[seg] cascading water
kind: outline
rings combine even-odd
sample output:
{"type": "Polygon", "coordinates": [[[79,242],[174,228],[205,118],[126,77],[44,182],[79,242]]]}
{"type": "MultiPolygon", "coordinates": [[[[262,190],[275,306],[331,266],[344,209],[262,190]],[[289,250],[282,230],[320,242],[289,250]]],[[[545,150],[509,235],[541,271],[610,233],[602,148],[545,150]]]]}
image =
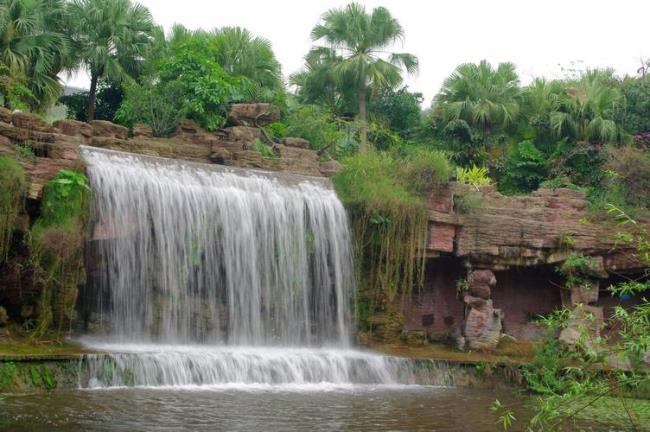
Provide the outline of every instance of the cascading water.
{"type": "Polygon", "coordinates": [[[105,336],[101,344],[94,345],[108,353],[86,357],[89,387],[226,385],[230,384],[295,385],[312,384],[395,383],[402,361],[348,349],[351,330],[352,262],[346,214],[328,180],[288,175],[279,175],[200,164],[194,164],[82,147],[94,198],[94,235],[104,239],[93,243],[101,265],[96,281],[97,301],[96,307],[105,336]]]}

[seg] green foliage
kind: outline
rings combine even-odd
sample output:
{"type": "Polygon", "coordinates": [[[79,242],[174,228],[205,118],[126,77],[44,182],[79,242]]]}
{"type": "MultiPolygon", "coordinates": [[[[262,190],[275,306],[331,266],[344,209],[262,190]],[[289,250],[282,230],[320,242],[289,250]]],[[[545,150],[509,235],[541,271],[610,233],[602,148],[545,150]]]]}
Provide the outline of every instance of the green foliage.
{"type": "Polygon", "coordinates": [[[33,333],[35,337],[42,337],[48,330],[55,330],[57,336],[61,336],[65,325],[75,317],[75,306],[77,295],[77,288],[83,273],[83,227],[86,217],[87,196],[89,191],[86,178],[82,173],[63,169],[44,187],[40,216],[34,224],[31,230],[30,248],[34,267],[34,281],[42,290],[38,305],[38,319],[33,333]]]}
{"type": "MultiPolygon", "coordinates": [[[[594,338],[589,335],[589,325],[575,327],[581,334],[576,345],[569,347],[557,339],[558,332],[569,324],[577,312],[562,309],[542,319],[548,330],[546,339],[535,348],[534,360],[524,369],[524,377],[529,389],[541,395],[535,402],[535,413],[530,422],[530,430],[556,430],[566,423],[582,417],[613,421],[617,426],[626,425],[635,431],[648,418],[649,406],[627,399],[629,395],[650,388],[650,375],[641,361],[650,348],[650,304],[644,295],[640,302],[629,308],[616,306],[612,317],[618,330],[614,335],[594,338]],[[622,370],[612,370],[609,362],[613,359],[628,365],[622,370]]],[[[635,221],[619,208],[611,205],[608,210],[623,225],[617,239],[627,247],[633,247],[638,258],[650,266],[650,241],[646,228],[635,221]]],[[[639,279],[630,279],[609,288],[613,296],[643,295],[650,287],[646,274],[639,279]]],[[[560,271],[570,276],[587,272],[594,266],[591,258],[572,254],[563,265],[560,271]]]]}
{"type": "Polygon", "coordinates": [[[18,215],[23,203],[23,197],[25,192],[26,184],[25,172],[21,165],[15,160],[8,156],[0,155],[0,265],[7,259],[18,215]]]}
{"type": "MultiPolygon", "coordinates": [[[[585,256],[577,253],[572,253],[566,257],[566,258],[561,265],[557,268],[557,272],[565,278],[565,287],[569,289],[580,286],[591,287],[591,285],[587,284],[585,277],[593,273],[597,269],[597,264],[594,258],[589,256],[585,256]]],[[[574,242],[573,238],[569,241],[566,236],[559,240],[565,244],[560,243],[560,247],[572,246],[574,242]]]]}
{"type": "Polygon", "coordinates": [[[0,5],[0,60],[4,66],[1,73],[5,77],[3,85],[3,93],[5,104],[13,108],[26,108],[42,111],[58,97],[62,89],[58,74],[61,70],[74,66],[74,56],[71,52],[71,46],[63,31],[67,23],[64,0],[5,0],[0,5]]]}
{"type": "Polygon", "coordinates": [[[492,182],[488,174],[488,170],[483,167],[472,166],[471,168],[465,168],[459,167],[456,169],[457,181],[462,184],[466,184],[474,186],[478,190],[478,186],[486,186],[491,184],[492,182]]]}
{"type": "Polygon", "coordinates": [[[264,157],[272,158],[277,157],[277,156],[272,147],[262,142],[260,139],[256,138],[253,144],[253,148],[260,153],[264,157]]]}
{"type": "Polygon", "coordinates": [[[0,362],[0,391],[7,389],[13,384],[17,370],[16,364],[13,362],[0,362]]]}
{"type": "Polygon", "coordinates": [[[622,197],[622,204],[637,207],[644,207],[650,210],[650,153],[638,149],[628,148],[623,148],[612,151],[607,165],[610,170],[604,185],[610,191],[622,197]]]}
{"type": "Polygon", "coordinates": [[[388,87],[383,89],[378,93],[377,97],[370,100],[369,106],[369,110],[372,116],[379,122],[384,124],[391,130],[395,132],[405,139],[411,136],[420,125],[421,110],[420,105],[423,100],[422,94],[409,92],[407,86],[397,90],[388,87]]]}
{"type": "Polygon", "coordinates": [[[0,101],[1,105],[12,109],[29,109],[30,105],[38,104],[38,101],[26,85],[24,78],[14,75],[4,63],[0,63],[0,101]]]}
{"type": "Polygon", "coordinates": [[[124,100],[115,115],[115,120],[121,124],[130,127],[137,123],[147,124],[151,127],[153,136],[160,137],[165,137],[175,130],[177,126],[186,116],[187,107],[183,105],[184,97],[183,89],[180,82],[175,80],[167,83],[159,83],[155,85],[147,84],[142,85],[136,84],[131,84],[126,87],[124,100]]]}
{"type": "Polygon", "coordinates": [[[130,0],[74,0],[68,5],[67,14],[70,18],[71,36],[77,56],[82,64],[91,74],[91,83],[86,114],[88,120],[94,119],[96,85],[100,79],[107,79],[114,83],[128,82],[137,76],[142,66],[144,54],[152,43],[155,26],[149,10],[143,6],[130,0]]]}
{"type": "Polygon", "coordinates": [[[278,140],[286,136],[287,136],[287,125],[283,123],[279,122],[275,122],[263,127],[266,131],[274,140],[278,140]]]}
{"type": "MultiPolygon", "coordinates": [[[[114,121],[117,111],[120,107],[125,96],[124,91],[122,86],[106,80],[99,80],[95,106],[94,119],[101,120],[114,121]]],[[[67,117],[80,121],[86,121],[87,117],[87,106],[89,95],[89,91],[81,91],[73,94],[61,96],[59,102],[67,107],[67,117]]]]}
{"type": "Polygon", "coordinates": [[[162,60],[159,65],[158,70],[160,82],[156,85],[169,86],[183,98],[175,104],[189,117],[206,129],[212,131],[224,125],[228,103],[244,100],[251,90],[250,84],[247,80],[229,75],[212,58],[216,49],[214,43],[204,38],[189,38],[185,41],[173,46],[170,56],[162,60]]]}
{"type": "Polygon", "coordinates": [[[361,124],[360,150],[364,152],[368,150],[367,143],[367,106],[368,88],[374,93],[385,87],[395,87],[402,82],[401,70],[405,70],[409,73],[414,73],[418,67],[418,60],[414,55],[406,53],[391,53],[386,50],[397,40],[403,36],[403,29],[386,8],[376,7],[371,13],[367,13],[363,4],[351,3],[342,8],[331,9],[322,16],[321,22],[314,27],[311,33],[313,41],[323,41],[327,46],[313,47],[308,57],[326,57],[332,66],[333,82],[353,84],[358,91],[358,111],[361,124]]]}
{"type": "Polygon", "coordinates": [[[517,145],[516,149],[509,154],[506,163],[506,167],[505,174],[499,184],[499,189],[503,192],[514,194],[517,193],[528,193],[537,189],[546,176],[546,162],[544,156],[534,145],[531,141],[522,141],[517,145]]]}
{"type": "Polygon", "coordinates": [[[359,273],[359,291],[357,308],[362,318],[387,309],[398,293],[407,294],[422,284],[424,258],[422,253],[427,221],[427,187],[411,181],[419,173],[427,176],[435,181],[446,179],[449,172],[449,166],[440,153],[433,152],[425,156],[426,149],[419,149],[403,157],[387,152],[371,152],[343,158],[343,170],[333,178],[338,193],[349,213],[352,228],[359,273]]]}
{"type": "Polygon", "coordinates": [[[335,152],[346,136],[342,122],[329,112],[317,106],[299,106],[298,108],[290,110],[287,115],[285,121],[284,135],[303,138],[309,141],[312,148],[318,150],[330,148],[335,152]]]}

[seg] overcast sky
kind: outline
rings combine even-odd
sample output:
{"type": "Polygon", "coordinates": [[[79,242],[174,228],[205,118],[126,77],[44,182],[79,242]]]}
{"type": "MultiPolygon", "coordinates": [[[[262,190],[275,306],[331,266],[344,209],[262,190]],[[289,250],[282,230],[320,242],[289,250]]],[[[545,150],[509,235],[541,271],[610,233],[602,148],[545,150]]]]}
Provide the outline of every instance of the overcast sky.
{"type": "MultiPolygon", "coordinates": [[[[650,58],[650,34],[647,23],[650,15],[650,0],[451,0],[441,1],[409,0],[360,1],[370,10],[377,6],[387,7],[405,29],[405,40],[393,50],[414,53],[420,60],[420,72],[406,81],[410,88],[425,95],[425,107],[438,91],[443,81],[458,64],[486,59],[493,63],[510,61],[516,64],[522,82],[527,84],[532,76],[560,77],[562,67],[612,67],[620,74],[635,74],[640,64],[640,58],[650,58]]],[[[151,12],[156,22],[168,29],[176,22],[192,29],[228,26],[242,26],[270,40],[286,76],[300,69],[305,55],[311,46],[310,31],[324,11],[349,3],[341,0],[140,0],[151,12]]],[[[84,72],[68,80],[69,85],[87,87],[89,81],[84,72]]]]}

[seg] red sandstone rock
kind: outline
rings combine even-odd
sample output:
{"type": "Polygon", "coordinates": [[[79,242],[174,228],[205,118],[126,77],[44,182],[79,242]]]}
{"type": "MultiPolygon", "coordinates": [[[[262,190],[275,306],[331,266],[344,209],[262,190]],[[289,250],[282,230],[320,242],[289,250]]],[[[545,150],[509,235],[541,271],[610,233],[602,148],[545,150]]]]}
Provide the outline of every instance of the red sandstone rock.
{"type": "Polygon", "coordinates": [[[149,125],[138,123],[137,123],[133,125],[133,136],[136,137],[141,137],[145,138],[152,137],[152,129],[149,125]]]}
{"type": "Polygon", "coordinates": [[[280,141],[281,144],[289,147],[293,147],[305,149],[310,149],[310,142],[302,138],[290,137],[285,137],[287,138],[282,138],[280,141]]]}
{"type": "Polygon", "coordinates": [[[62,134],[70,136],[80,136],[88,138],[93,136],[93,127],[87,123],[75,120],[66,119],[68,120],[59,120],[54,123],[54,127],[58,129],[62,134]]]}
{"type": "Polygon", "coordinates": [[[244,103],[242,104],[233,104],[228,115],[228,123],[237,126],[248,126],[261,127],[280,120],[280,111],[278,107],[268,103],[244,103]]]}
{"type": "Polygon", "coordinates": [[[322,175],[327,177],[331,177],[339,173],[342,169],[342,165],[337,161],[332,159],[327,161],[321,161],[319,164],[319,171],[322,175]]]}
{"type": "Polygon", "coordinates": [[[89,123],[93,130],[93,135],[99,137],[109,137],[121,139],[126,140],[128,137],[128,130],[125,126],[118,125],[108,121],[102,120],[94,120],[89,123]]]}
{"type": "Polygon", "coordinates": [[[12,114],[11,110],[8,109],[3,107],[0,107],[0,121],[6,123],[11,123],[12,119],[12,114]]]}
{"type": "Polygon", "coordinates": [[[51,125],[46,121],[42,118],[36,115],[17,111],[12,114],[12,124],[18,128],[36,131],[45,132],[51,132],[53,129],[51,125]]]}
{"type": "Polygon", "coordinates": [[[489,299],[491,295],[491,290],[489,284],[477,283],[473,283],[469,286],[468,290],[471,295],[477,297],[484,299],[489,299]]]}
{"type": "Polygon", "coordinates": [[[453,252],[454,246],[454,238],[456,229],[454,225],[444,224],[430,224],[429,226],[428,249],[435,250],[441,252],[453,252]]]}

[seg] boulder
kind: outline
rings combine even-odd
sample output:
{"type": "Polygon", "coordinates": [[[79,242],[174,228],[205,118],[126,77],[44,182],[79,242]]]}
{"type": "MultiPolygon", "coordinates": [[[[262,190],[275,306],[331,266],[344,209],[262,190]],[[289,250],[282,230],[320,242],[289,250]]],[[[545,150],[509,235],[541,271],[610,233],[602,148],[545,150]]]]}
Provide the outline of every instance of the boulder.
{"type": "Polygon", "coordinates": [[[483,306],[475,308],[470,308],[464,324],[464,339],[467,348],[474,349],[495,349],[499,341],[502,328],[502,320],[503,316],[501,310],[493,308],[492,300],[487,300],[483,306]]]}
{"type": "Polygon", "coordinates": [[[319,170],[322,175],[327,177],[331,177],[339,173],[342,169],[342,165],[337,161],[332,159],[327,161],[321,161],[319,164],[319,170]]]}
{"type": "Polygon", "coordinates": [[[190,119],[184,119],[177,127],[174,135],[193,134],[201,133],[205,132],[197,123],[190,119]]]}
{"type": "Polygon", "coordinates": [[[136,137],[141,137],[148,138],[152,137],[152,128],[148,125],[140,123],[135,123],[132,128],[133,132],[133,136],[136,137]]]}
{"type": "Polygon", "coordinates": [[[54,127],[59,130],[62,134],[70,136],[77,136],[88,137],[88,138],[93,136],[93,127],[87,123],[75,120],[65,119],[67,120],[59,120],[54,123],[54,127]]]}
{"type": "Polygon", "coordinates": [[[464,302],[469,306],[472,308],[480,308],[486,305],[487,301],[486,299],[469,295],[465,295],[464,298],[464,302]]]}
{"type": "Polygon", "coordinates": [[[474,284],[469,285],[468,292],[472,295],[484,299],[489,299],[491,296],[491,290],[489,285],[485,284],[474,284]]]}
{"type": "Polygon", "coordinates": [[[591,280],[589,281],[585,281],[585,283],[575,286],[570,289],[570,298],[571,306],[575,306],[579,304],[594,304],[598,302],[599,296],[599,280],[591,280]]]}
{"type": "Polygon", "coordinates": [[[0,107],[0,121],[6,123],[11,123],[12,119],[12,111],[4,107],[0,107]]]}
{"type": "Polygon", "coordinates": [[[223,129],[227,136],[227,140],[231,141],[247,143],[247,144],[252,143],[256,139],[261,138],[261,134],[258,128],[251,127],[245,126],[234,126],[223,129]]]}
{"type": "Polygon", "coordinates": [[[468,279],[469,285],[478,284],[476,285],[484,284],[490,286],[494,286],[496,283],[496,279],[493,272],[490,270],[480,269],[482,270],[473,270],[470,275],[468,279]]]}
{"type": "Polygon", "coordinates": [[[11,121],[15,127],[35,131],[46,132],[50,132],[54,129],[49,123],[39,116],[32,114],[17,111],[12,114],[11,121]]]}
{"type": "Polygon", "coordinates": [[[310,149],[310,142],[302,138],[292,137],[287,137],[281,139],[280,143],[284,145],[289,147],[293,147],[305,149],[310,149]]]}
{"type": "Polygon", "coordinates": [[[278,107],[268,103],[243,103],[241,104],[233,104],[228,115],[228,123],[235,126],[248,126],[261,127],[280,120],[280,111],[278,107]]]}
{"type": "Polygon", "coordinates": [[[125,126],[118,125],[108,121],[102,120],[94,120],[90,122],[90,124],[93,130],[93,135],[101,137],[108,137],[126,140],[128,137],[128,130],[125,126]]]}
{"type": "Polygon", "coordinates": [[[227,165],[232,160],[232,155],[230,151],[223,147],[214,147],[210,156],[210,161],[216,164],[227,165]]]}
{"type": "Polygon", "coordinates": [[[603,307],[599,307],[583,305],[578,305],[571,313],[566,327],[560,333],[559,340],[565,344],[571,347],[578,345],[582,345],[588,348],[593,348],[600,336],[600,331],[603,327],[604,319],[603,307]]]}

